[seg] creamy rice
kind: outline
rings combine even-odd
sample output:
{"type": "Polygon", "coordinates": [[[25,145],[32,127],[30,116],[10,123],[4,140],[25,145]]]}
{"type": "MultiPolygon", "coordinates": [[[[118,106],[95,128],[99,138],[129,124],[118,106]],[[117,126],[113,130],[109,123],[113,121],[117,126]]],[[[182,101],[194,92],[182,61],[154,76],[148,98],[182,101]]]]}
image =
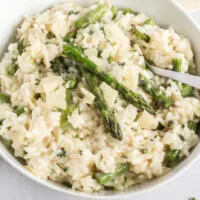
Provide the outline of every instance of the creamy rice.
{"type": "Polygon", "coordinates": [[[114,20],[110,2],[103,3],[109,8],[101,20],[78,31],[74,42],[84,49],[84,54],[104,71],[110,73],[121,83],[134,92],[140,93],[150,105],[155,100],[139,86],[139,73],[149,79],[172,100],[173,105],[168,108],[157,108],[155,117],[146,111],[139,112],[137,108],[122,99],[118,92],[103,82],[99,86],[103,93],[107,103],[113,110],[122,130],[124,140],[118,141],[106,132],[100,114],[94,105],[95,97],[88,88],[83,77],[73,93],[73,98],[76,108],[68,119],[72,127],[63,130],[60,126],[60,118],[63,110],[67,108],[65,97],[68,84],[63,77],[53,72],[51,68],[51,61],[62,54],[64,42],[63,38],[68,32],[75,31],[74,22],[90,10],[95,9],[97,4],[87,8],[71,3],[58,4],[44,12],[30,17],[26,17],[20,26],[16,37],[17,41],[23,41],[24,49],[20,53],[18,42],[10,44],[0,64],[1,92],[10,96],[11,103],[0,104],[0,119],[3,123],[0,127],[0,135],[4,140],[13,142],[11,146],[14,150],[14,155],[25,160],[25,167],[32,173],[41,178],[64,184],[70,184],[74,190],[78,190],[86,192],[98,192],[110,188],[117,190],[123,190],[162,175],[169,171],[171,167],[165,165],[165,158],[168,150],[177,150],[182,158],[189,156],[191,150],[199,141],[197,134],[186,125],[190,121],[198,122],[200,115],[200,101],[196,96],[183,98],[180,91],[180,83],[153,75],[149,70],[143,68],[145,62],[144,57],[160,67],[173,70],[172,59],[177,58],[182,59],[181,72],[187,73],[194,59],[190,41],[183,36],[176,33],[172,28],[164,29],[156,25],[143,25],[148,18],[143,14],[124,13],[119,10],[114,20]],[[105,173],[114,173],[118,165],[123,163],[129,163],[129,170],[106,185],[100,184],[94,177],[95,170],[105,173]],[[136,40],[134,33],[132,33],[136,29],[146,34],[152,39],[149,43],[142,40],[136,40]],[[14,75],[8,75],[8,68],[16,63],[17,69],[14,75]],[[17,115],[15,110],[16,106],[24,108],[24,112],[17,115]],[[166,127],[162,131],[158,129],[159,123],[166,127]]]}

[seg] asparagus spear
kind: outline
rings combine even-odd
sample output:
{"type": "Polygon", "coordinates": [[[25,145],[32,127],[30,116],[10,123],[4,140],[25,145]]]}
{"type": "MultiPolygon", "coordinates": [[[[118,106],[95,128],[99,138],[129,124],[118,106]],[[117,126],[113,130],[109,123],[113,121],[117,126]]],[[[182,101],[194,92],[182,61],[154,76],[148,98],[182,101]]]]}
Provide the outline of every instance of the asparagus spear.
{"type": "Polygon", "coordinates": [[[135,12],[130,8],[125,8],[124,10],[123,8],[123,13],[124,15],[128,13],[133,14],[138,14],[135,12]]]}
{"type": "Polygon", "coordinates": [[[148,19],[144,22],[144,25],[150,25],[154,26],[155,24],[155,22],[151,19],[150,18],[148,19]]]}
{"type": "MultiPolygon", "coordinates": [[[[66,90],[66,98],[67,108],[64,110],[63,111],[60,120],[60,127],[63,129],[65,129],[69,127],[70,125],[68,121],[68,118],[72,113],[75,109],[76,106],[75,105],[72,98],[72,93],[73,91],[76,87],[78,79],[78,76],[75,74],[73,74],[69,76],[64,77],[69,81],[69,86],[66,90]]],[[[68,72],[68,68],[66,63],[63,57],[57,57],[52,63],[51,67],[54,72],[60,74],[67,74],[68,72]]],[[[69,63],[72,64],[74,63],[69,63]]]]}
{"type": "Polygon", "coordinates": [[[195,89],[191,86],[186,84],[181,84],[180,89],[179,87],[182,96],[185,98],[185,97],[189,97],[193,96],[194,90],[195,89]]]}
{"type": "Polygon", "coordinates": [[[170,98],[166,96],[164,92],[157,87],[154,86],[153,83],[152,83],[148,80],[144,76],[140,75],[140,81],[139,85],[148,93],[155,99],[159,106],[166,108],[170,107],[171,106],[171,102],[170,98]]]}
{"type": "Polygon", "coordinates": [[[66,97],[67,107],[62,113],[60,120],[60,127],[63,129],[65,129],[69,127],[68,117],[72,114],[76,107],[73,101],[72,97],[72,93],[76,86],[76,82],[77,83],[75,79],[70,81],[69,87],[70,88],[66,89],[66,97]]]}
{"type": "Polygon", "coordinates": [[[87,13],[83,16],[77,21],[75,22],[75,26],[78,30],[79,29],[83,28],[90,24],[92,24],[101,19],[105,14],[107,10],[107,7],[104,5],[99,5],[96,9],[91,11],[87,13]]]}
{"type": "Polygon", "coordinates": [[[174,150],[176,149],[172,150],[171,150],[166,153],[165,162],[166,166],[169,167],[173,167],[178,164],[181,160],[182,159],[180,155],[180,151],[178,150],[174,150]]]}
{"type": "Polygon", "coordinates": [[[118,11],[114,5],[111,7],[111,10],[113,14],[113,19],[115,19],[117,15],[118,11]]]}
{"type": "Polygon", "coordinates": [[[116,172],[112,173],[106,173],[108,174],[102,173],[100,172],[95,174],[95,177],[98,182],[100,185],[104,185],[109,182],[114,180],[118,177],[122,175],[126,172],[128,171],[129,167],[127,163],[126,164],[122,164],[121,166],[116,172]]]}
{"type": "Polygon", "coordinates": [[[71,32],[67,33],[63,39],[64,42],[70,42],[74,40],[76,36],[76,32],[71,32]]]}
{"type": "Polygon", "coordinates": [[[95,104],[97,108],[100,112],[106,129],[112,136],[113,137],[119,140],[122,140],[122,135],[120,126],[115,117],[113,112],[110,110],[109,109],[107,104],[104,98],[102,91],[99,89],[97,77],[92,75],[88,72],[82,69],[80,69],[87,83],[89,88],[96,98],[95,99],[95,104]]]}
{"type": "Polygon", "coordinates": [[[176,58],[172,60],[173,69],[174,70],[172,71],[181,72],[181,70],[182,60],[177,58],[176,58]]]}
{"type": "Polygon", "coordinates": [[[62,57],[58,57],[54,59],[51,63],[52,64],[51,67],[54,72],[59,74],[63,74],[67,72],[66,66],[64,62],[64,59],[62,57]]]}
{"type": "Polygon", "coordinates": [[[89,60],[87,56],[85,56],[81,49],[77,46],[69,44],[65,46],[64,47],[64,55],[72,59],[80,64],[83,69],[91,72],[92,73],[97,75],[101,80],[105,82],[109,85],[114,89],[119,91],[120,95],[127,101],[132,104],[140,110],[147,110],[149,113],[154,114],[155,114],[155,112],[153,108],[149,105],[141,95],[133,92],[127,88],[122,84],[118,82],[115,78],[104,72],[94,63],[90,60],[89,60]]]}
{"type": "Polygon", "coordinates": [[[143,40],[147,43],[149,43],[151,39],[147,34],[140,32],[142,31],[136,30],[135,35],[136,39],[141,40],[143,40]]]}

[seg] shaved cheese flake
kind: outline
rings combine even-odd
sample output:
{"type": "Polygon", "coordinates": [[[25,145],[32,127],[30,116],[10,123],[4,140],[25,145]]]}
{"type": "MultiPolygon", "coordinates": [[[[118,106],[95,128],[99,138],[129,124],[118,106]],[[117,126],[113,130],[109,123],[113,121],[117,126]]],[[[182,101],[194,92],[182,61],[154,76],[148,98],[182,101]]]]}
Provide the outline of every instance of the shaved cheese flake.
{"type": "Polygon", "coordinates": [[[102,67],[103,63],[103,61],[99,58],[94,56],[90,56],[89,59],[94,62],[94,63],[100,67],[102,67]]]}
{"type": "Polygon", "coordinates": [[[84,100],[87,101],[85,102],[91,105],[93,102],[95,98],[95,96],[90,92],[84,88],[81,88],[81,91],[84,96],[84,100]]]}
{"type": "Polygon", "coordinates": [[[97,57],[98,56],[98,52],[97,49],[93,48],[89,49],[88,49],[84,51],[85,55],[89,56],[88,57],[92,56],[97,57]]]}
{"type": "Polygon", "coordinates": [[[66,96],[66,91],[64,87],[62,87],[58,89],[57,90],[47,94],[46,97],[46,101],[47,105],[58,108],[62,109],[66,109],[66,107],[67,107],[65,98],[66,96]]]}
{"type": "Polygon", "coordinates": [[[69,119],[68,120],[76,130],[77,127],[78,129],[79,127],[79,129],[83,127],[84,123],[84,120],[81,115],[79,115],[78,109],[75,109],[71,116],[67,118],[69,119]]]}
{"type": "Polygon", "coordinates": [[[114,42],[120,44],[122,46],[129,46],[129,39],[124,33],[120,27],[116,24],[111,24],[113,25],[106,25],[105,28],[104,28],[107,39],[111,41],[112,42],[114,42]]]}
{"type": "Polygon", "coordinates": [[[124,71],[123,82],[128,88],[134,91],[137,88],[139,79],[139,73],[137,67],[132,66],[128,66],[126,67],[125,67],[124,71]]]}
{"type": "Polygon", "coordinates": [[[138,121],[140,128],[149,130],[154,129],[156,129],[158,125],[158,122],[156,118],[152,115],[145,111],[144,111],[138,120],[138,121]]]}
{"type": "Polygon", "coordinates": [[[62,77],[60,76],[52,76],[44,78],[43,78],[40,83],[40,88],[41,92],[43,92],[47,94],[51,92],[56,89],[64,83],[62,82],[64,82],[62,77]]]}
{"type": "Polygon", "coordinates": [[[100,85],[100,89],[102,90],[104,97],[106,101],[109,106],[113,106],[114,103],[118,95],[118,92],[117,91],[113,89],[108,85],[104,82],[100,85]]]}

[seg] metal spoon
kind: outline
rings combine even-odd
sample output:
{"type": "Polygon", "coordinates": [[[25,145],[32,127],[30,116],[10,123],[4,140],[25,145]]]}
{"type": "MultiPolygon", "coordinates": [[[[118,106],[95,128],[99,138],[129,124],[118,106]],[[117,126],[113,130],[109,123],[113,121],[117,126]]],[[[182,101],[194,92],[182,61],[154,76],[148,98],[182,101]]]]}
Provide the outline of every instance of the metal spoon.
{"type": "Polygon", "coordinates": [[[177,72],[173,71],[160,68],[153,66],[149,64],[148,65],[148,66],[152,72],[158,75],[165,77],[170,78],[177,81],[187,84],[195,88],[200,89],[200,76],[196,76],[188,74],[177,72]]]}

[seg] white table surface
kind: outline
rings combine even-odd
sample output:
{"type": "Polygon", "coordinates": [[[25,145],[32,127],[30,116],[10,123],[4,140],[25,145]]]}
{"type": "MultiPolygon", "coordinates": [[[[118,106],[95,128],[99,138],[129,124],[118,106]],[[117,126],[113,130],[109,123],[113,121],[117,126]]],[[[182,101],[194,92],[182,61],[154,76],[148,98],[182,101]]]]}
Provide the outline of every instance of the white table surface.
{"type": "MultiPolygon", "coordinates": [[[[1,157],[0,159],[0,200],[81,200],[81,198],[74,197],[69,195],[61,194],[44,187],[30,180],[19,173],[5,162],[1,157]]],[[[152,191],[139,195],[138,195],[133,198],[126,199],[128,200],[133,200],[131,199],[138,200],[188,200],[189,198],[194,196],[198,200],[200,200],[200,159],[194,165],[178,178],[166,185],[152,191]]],[[[200,11],[192,14],[195,19],[200,23],[200,11]]]]}

